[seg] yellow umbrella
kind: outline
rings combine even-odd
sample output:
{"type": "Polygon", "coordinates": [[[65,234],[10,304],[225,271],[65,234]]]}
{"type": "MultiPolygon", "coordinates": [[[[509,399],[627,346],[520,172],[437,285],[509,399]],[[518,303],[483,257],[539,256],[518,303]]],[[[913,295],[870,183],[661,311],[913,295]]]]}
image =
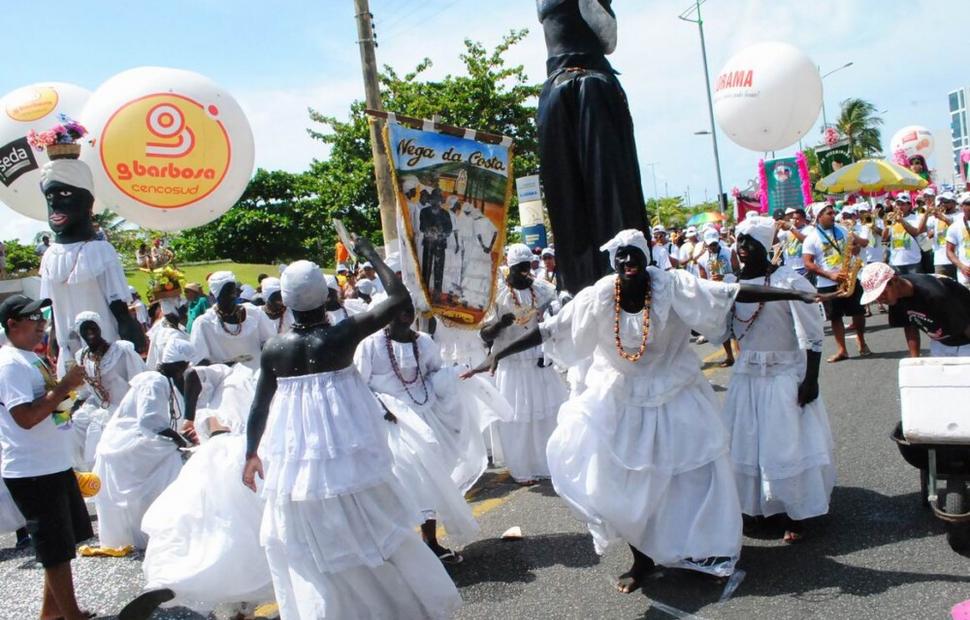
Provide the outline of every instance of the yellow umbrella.
{"type": "Polygon", "coordinates": [[[893,191],[913,191],[922,189],[929,185],[927,181],[911,171],[897,164],[882,159],[864,159],[843,167],[820,180],[815,187],[819,191],[832,194],[862,191],[873,193],[893,191]]]}

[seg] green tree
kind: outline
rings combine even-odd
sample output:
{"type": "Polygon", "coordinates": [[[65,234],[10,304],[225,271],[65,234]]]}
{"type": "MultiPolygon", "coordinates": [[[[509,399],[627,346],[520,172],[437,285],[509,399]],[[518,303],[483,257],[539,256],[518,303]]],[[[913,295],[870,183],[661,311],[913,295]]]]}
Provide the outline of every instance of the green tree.
{"type": "MultiPolygon", "coordinates": [[[[447,75],[438,82],[420,79],[433,64],[426,58],[412,71],[402,75],[386,65],[380,74],[381,94],[385,109],[407,116],[430,119],[436,116],[442,123],[478,129],[511,137],[515,143],[513,173],[516,177],[538,172],[538,145],[535,122],[536,109],[534,103],[542,86],[529,82],[523,66],[507,66],[505,57],[508,51],[528,34],[527,29],[508,33],[493,51],[488,51],[481,43],[465,40],[465,51],[460,56],[465,66],[464,75],[447,75]]],[[[331,147],[328,160],[314,162],[309,173],[317,182],[316,188],[322,222],[336,216],[346,221],[348,227],[377,241],[381,238],[378,204],[369,140],[368,123],[363,102],[357,100],[351,106],[349,119],[345,121],[310,110],[311,120],[323,126],[321,130],[309,129],[310,135],[331,147]]],[[[334,247],[325,231],[310,242],[327,247],[334,247]]],[[[509,231],[518,222],[514,199],[510,209],[509,231]]]]}
{"type": "Polygon", "coordinates": [[[40,258],[37,254],[33,245],[23,244],[16,240],[9,240],[4,242],[6,253],[7,271],[10,276],[17,276],[24,275],[29,272],[34,272],[39,268],[40,262],[40,258]]]}
{"type": "Polygon", "coordinates": [[[836,124],[837,129],[848,139],[853,158],[857,160],[878,155],[881,151],[881,127],[883,123],[883,118],[879,117],[875,105],[868,101],[858,98],[851,98],[843,101],[841,105],[841,112],[836,124]]]}

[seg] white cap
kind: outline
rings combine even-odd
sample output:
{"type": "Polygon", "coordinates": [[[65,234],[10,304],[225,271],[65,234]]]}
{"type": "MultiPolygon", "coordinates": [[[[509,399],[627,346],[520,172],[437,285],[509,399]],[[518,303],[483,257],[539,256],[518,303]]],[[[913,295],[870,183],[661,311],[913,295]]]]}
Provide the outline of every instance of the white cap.
{"type": "Polygon", "coordinates": [[[338,292],[340,291],[340,287],[336,277],[330,274],[325,274],[325,281],[328,289],[331,289],[338,292]]]}
{"type": "Polygon", "coordinates": [[[521,263],[532,263],[533,254],[529,247],[522,243],[517,243],[509,246],[506,251],[507,263],[510,267],[521,263]]]}
{"type": "Polygon", "coordinates": [[[935,188],[931,186],[926,188],[922,191],[922,196],[936,196],[937,192],[935,188]]]}
{"type": "Polygon", "coordinates": [[[41,173],[41,187],[45,188],[49,183],[58,182],[86,190],[93,195],[94,191],[93,175],[88,165],[81,160],[69,159],[60,159],[47,162],[43,167],[41,173]]]}
{"type": "Polygon", "coordinates": [[[357,282],[356,287],[358,292],[368,296],[372,296],[374,294],[376,287],[373,281],[364,278],[357,282]]]}
{"type": "Polygon", "coordinates": [[[911,199],[908,193],[903,192],[903,193],[898,194],[894,199],[895,201],[899,201],[907,203],[911,203],[911,199]]]}
{"type": "Polygon", "coordinates": [[[784,214],[786,215],[793,214],[797,212],[797,209],[793,208],[794,207],[790,207],[785,210],[784,214]]]}
{"type": "Polygon", "coordinates": [[[281,282],[279,278],[271,277],[263,278],[261,285],[263,297],[267,302],[273,293],[281,292],[281,282]]]}
{"type": "Polygon", "coordinates": [[[658,224],[658,225],[653,226],[652,231],[654,234],[659,233],[667,233],[666,229],[662,224],[658,224]]]}
{"type": "Polygon", "coordinates": [[[324,275],[317,265],[309,261],[299,260],[289,265],[284,271],[280,278],[282,299],[283,303],[293,311],[307,311],[316,309],[324,305],[328,294],[324,275]]]}
{"type": "Polygon", "coordinates": [[[720,240],[720,236],[717,230],[712,228],[710,228],[705,230],[703,236],[703,240],[706,245],[716,242],[720,240]]]}
{"type": "Polygon", "coordinates": [[[210,291],[214,297],[218,298],[224,287],[231,284],[235,285],[236,281],[235,275],[230,271],[216,271],[209,276],[207,283],[210,291]]]}
{"type": "Polygon", "coordinates": [[[695,226],[690,226],[686,229],[685,234],[688,236],[696,236],[697,234],[697,230],[695,226]]]}
{"type": "Polygon", "coordinates": [[[550,257],[555,257],[555,252],[553,248],[548,247],[543,249],[540,256],[543,257],[549,256],[550,257]]]}
{"type": "Polygon", "coordinates": [[[748,217],[737,226],[736,230],[739,235],[744,234],[753,238],[767,250],[771,248],[775,233],[774,222],[773,218],[758,216],[753,217],[748,217]]]}
{"type": "Polygon", "coordinates": [[[374,269],[373,265],[371,262],[367,261],[362,264],[362,268],[365,269],[374,269]]]}
{"type": "Polygon", "coordinates": [[[938,203],[944,201],[955,201],[956,200],[953,192],[948,191],[944,191],[937,196],[936,200],[938,203]]]}
{"type": "Polygon", "coordinates": [[[160,363],[191,362],[195,356],[195,349],[189,340],[181,337],[172,337],[165,346],[161,354],[160,363]]]}

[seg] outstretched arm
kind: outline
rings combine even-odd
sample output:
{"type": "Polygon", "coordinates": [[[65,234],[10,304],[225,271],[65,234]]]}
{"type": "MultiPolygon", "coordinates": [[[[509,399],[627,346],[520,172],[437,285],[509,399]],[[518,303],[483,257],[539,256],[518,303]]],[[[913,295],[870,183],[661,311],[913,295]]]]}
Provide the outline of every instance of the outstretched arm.
{"type": "Polygon", "coordinates": [[[775,301],[801,301],[807,303],[813,303],[818,301],[818,295],[813,291],[802,291],[758,285],[746,284],[739,284],[740,288],[736,298],[736,302],[747,303],[755,303],[775,301]]]}
{"type": "Polygon", "coordinates": [[[362,256],[372,263],[388,297],[369,310],[351,317],[347,321],[353,328],[358,342],[387,325],[410,301],[409,292],[402,281],[381,258],[371,243],[366,238],[357,238],[354,249],[357,255],[362,256]]]}
{"type": "Polygon", "coordinates": [[[500,360],[519,352],[525,351],[542,344],[542,338],[540,330],[537,326],[518,339],[499,351],[494,351],[477,367],[462,374],[461,377],[466,379],[483,372],[489,371],[494,372],[500,360]]]}

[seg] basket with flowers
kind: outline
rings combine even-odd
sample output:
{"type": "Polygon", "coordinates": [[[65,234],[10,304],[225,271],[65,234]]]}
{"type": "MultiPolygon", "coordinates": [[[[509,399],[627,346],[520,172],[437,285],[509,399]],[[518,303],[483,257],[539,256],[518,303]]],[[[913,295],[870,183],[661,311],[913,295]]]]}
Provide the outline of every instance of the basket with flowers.
{"type": "Polygon", "coordinates": [[[27,134],[28,143],[36,150],[42,151],[46,149],[49,159],[77,159],[80,155],[80,145],[76,142],[87,134],[87,129],[64,114],[58,114],[60,123],[49,130],[38,132],[31,129],[27,134]]]}
{"type": "Polygon", "coordinates": [[[185,277],[184,273],[171,266],[164,267],[151,270],[144,270],[150,274],[148,283],[151,290],[150,295],[152,301],[161,299],[178,297],[186,283],[185,277]]]}

